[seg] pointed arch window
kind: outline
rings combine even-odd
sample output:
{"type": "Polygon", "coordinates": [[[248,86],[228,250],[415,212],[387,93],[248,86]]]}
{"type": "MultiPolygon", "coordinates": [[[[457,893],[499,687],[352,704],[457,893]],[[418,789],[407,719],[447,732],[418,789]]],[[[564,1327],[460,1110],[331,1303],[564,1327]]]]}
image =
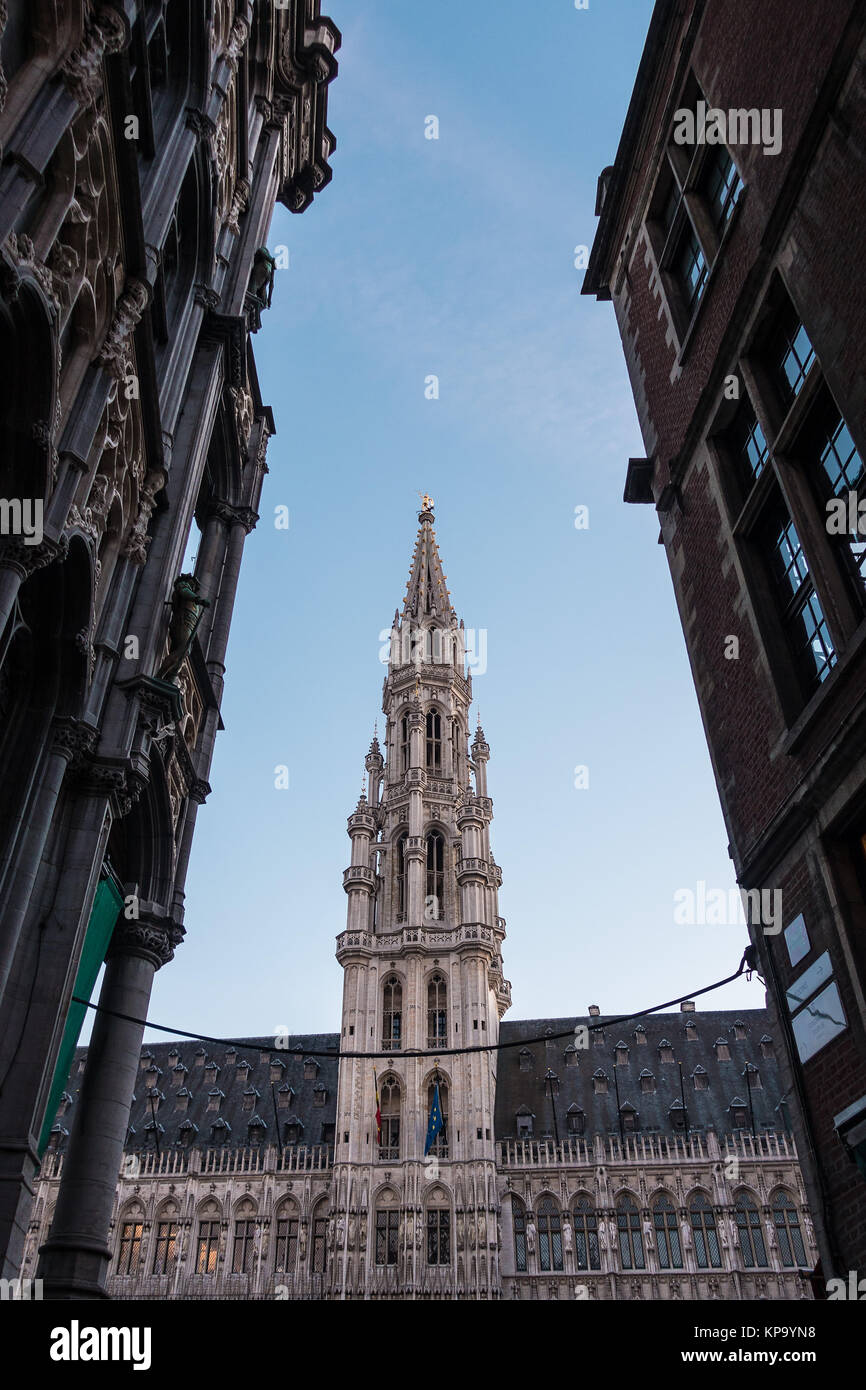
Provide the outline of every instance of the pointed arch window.
{"type": "Polygon", "coordinates": [[[406,919],[407,894],[406,889],[406,861],[405,857],[406,835],[399,836],[395,846],[394,885],[395,907],[395,920],[403,923],[406,919]]]}
{"type": "Polygon", "coordinates": [[[578,1269],[585,1269],[600,1270],[597,1215],[590,1197],[580,1197],[574,1207],[575,1256],[578,1269]]]}
{"type": "Polygon", "coordinates": [[[653,1202],[653,1220],[659,1264],[661,1269],[683,1269],[682,1253],[679,1229],[676,1213],[672,1201],[665,1195],[661,1195],[653,1202]]]}
{"type": "MultiPolygon", "coordinates": [[[[448,1085],[440,1073],[439,1080],[439,1100],[442,1117],[442,1127],[430,1148],[429,1153],[439,1158],[448,1158],[448,1085]]],[[[431,1080],[427,1090],[427,1105],[426,1116],[430,1115],[435,1093],[435,1083],[431,1080]]]]}
{"type": "Polygon", "coordinates": [[[297,1264],[298,1240],[298,1219],[297,1208],[290,1204],[284,1204],[277,1213],[276,1235],[275,1272],[290,1273],[295,1271],[297,1264]]]}
{"type": "Polygon", "coordinates": [[[403,715],[400,721],[400,755],[401,771],[405,773],[409,769],[410,761],[410,728],[408,715],[403,715]]]}
{"type": "Polygon", "coordinates": [[[399,1082],[393,1077],[387,1077],[380,1086],[381,1140],[379,1150],[379,1159],[391,1161],[398,1159],[400,1155],[400,1138],[401,1098],[399,1082]]]}
{"type": "Polygon", "coordinates": [[[427,1000],[427,1045],[429,1049],[441,1048],[447,1045],[447,989],[445,980],[442,974],[437,972],[432,977],[428,985],[427,1000]]]}
{"type": "Polygon", "coordinates": [[[157,1234],[152,1272],[156,1275],[163,1275],[171,1273],[174,1269],[177,1257],[178,1227],[177,1221],[173,1219],[168,1219],[157,1222],[157,1234]]]}
{"type": "Polygon", "coordinates": [[[450,1209],[432,1204],[427,1211],[427,1265],[449,1265],[451,1261],[450,1248],[450,1209]]]}
{"type": "Polygon", "coordinates": [[[624,1270],[641,1270],[645,1268],[645,1258],[638,1209],[633,1199],[629,1196],[623,1196],[617,1203],[617,1222],[621,1264],[624,1270]]]}
{"type": "Polygon", "coordinates": [[[220,1237],[220,1224],[218,1220],[204,1219],[199,1221],[196,1263],[196,1274],[213,1274],[216,1270],[220,1237]]]}
{"type": "Polygon", "coordinates": [[[320,1204],[315,1210],[313,1224],[312,1270],[314,1274],[322,1274],[326,1272],[327,1228],[328,1222],[327,1209],[325,1205],[320,1204]]]}
{"type": "Polygon", "coordinates": [[[527,1266],[526,1255],[527,1251],[526,1242],[526,1213],[524,1205],[517,1197],[512,1197],[512,1213],[515,1256],[515,1267],[517,1272],[526,1272],[527,1266]]]}
{"type": "Polygon", "coordinates": [[[434,831],[427,835],[426,846],[426,899],[425,916],[437,920],[441,920],[444,903],[444,837],[440,832],[434,831]]]}
{"type": "Polygon", "coordinates": [[[740,1194],[736,1200],[734,1213],[743,1265],[747,1268],[759,1267],[764,1268],[768,1266],[768,1262],[759,1213],[755,1203],[747,1194],[740,1194]]]}
{"type": "Polygon", "coordinates": [[[232,1264],[232,1274],[248,1274],[252,1273],[255,1248],[255,1221],[251,1218],[244,1217],[236,1220],[234,1230],[232,1264]]]}
{"type": "Polygon", "coordinates": [[[722,1264],[714,1211],[705,1195],[699,1193],[693,1195],[689,1203],[689,1215],[692,1228],[693,1239],[697,1264],[699,1268],[720,1268],[722,1264]]]}
{"type": "Polygon", "coordinates": [[[137,1273],[141,1254],[143,1234],[143,1222],[137,1215],[134,1220],[126,1221],[122,1224],[117,1268],[116,1273],[121,1276],[131,1276],[137,1273]]]}
{"type": "Polygon", "coordinates": [[[386,1052],[400,1050],[402,1045],[402,986],[397,975],[391,975],[386,978],[383,994],[383,1014],[382,1047],[386,1052]]]}
{"type": "Polygon", "coordinates": [[[441,771],[442,761],[442,738],[441,715],[435,710],[429,710],[426,715],[426,768],[433,771],[441,771]]]}
{"type": "Polygon", "coordinates": [[[554,1199],[548,1196],[541,1199],[538,1205],[538,1218],[539,1266],[542,1271],[561,1271],[563,1267],[562,1258],[562,1221],[560,1211],[554,1199]]]}
{"type": "Polygon", "coordinates": [[[777,1241],[783,1265],[787,1267],[799,1266],[804,1267],[808,1265],[797,1210],[793,1200],[788,1193],[779,1190],[772,1199],[773,1218],[777,1241]]]}

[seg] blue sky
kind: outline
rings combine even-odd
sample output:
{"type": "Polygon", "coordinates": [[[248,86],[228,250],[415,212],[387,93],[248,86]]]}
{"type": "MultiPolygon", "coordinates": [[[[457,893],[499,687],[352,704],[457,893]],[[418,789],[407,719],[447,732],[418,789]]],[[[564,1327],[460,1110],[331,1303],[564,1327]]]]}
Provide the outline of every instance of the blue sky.
{"type": "MultiPolygon", "coordinates": [[[[416,531],[419,490],[434,496],[437,534],[453,601],[468,627],[487,632],[487,670],[473,681],[489,744],[494,853],[505,875],[499,906],[507,920],[506,973],[513,983],[513,1019],[643,1008],[711,982],[735,970],[747,938],[743,926],[675,926],[673,893],[701,881],[726,890],[734,884],[727,843],[655,512],[621,503],[627,457],[643,452],[612,308],[581,297],[574,247],[592,242],[597,174],[614,156],[652,8],[650,0],[593,0],[587,12],[567,0],[466,5],[449,0],[334,0],[330,11],[343,33],[339,75],[330,89],[329,123],[337,136],[333,182],[301,218],[277,209],[268,243],[290,251],[254,346],[264,396],[277,417],[259,525],[248,541],[229,647],[227,681],[210,798],[200,813],[187,889],[186,940],[154,985],[151,1020],[220,1036],[338,1030],[342,982],[333,941],[345,924],[346,817],[354,807],[383,685],[379,635],[402,600],[416,531]],[[290,530],[275,529],[274,508],[290,507],[290,530]],[[425,400],[425,377],[439,376],[439,400],[425,400]],[[289,789],[274,789],[274,768],[289,767],[289,789]],[[589,529],[574,529],[576,506],[589,507],[589,529]],[[438,117],[439,140],[425,140],[425,117],[438,117]],[[578,764],[589,768],[589,789],[573,786],[578,764]]],[[[740,981],[701,1003],[703,1007],[761,1006],[763,988],[740,981]]]]}

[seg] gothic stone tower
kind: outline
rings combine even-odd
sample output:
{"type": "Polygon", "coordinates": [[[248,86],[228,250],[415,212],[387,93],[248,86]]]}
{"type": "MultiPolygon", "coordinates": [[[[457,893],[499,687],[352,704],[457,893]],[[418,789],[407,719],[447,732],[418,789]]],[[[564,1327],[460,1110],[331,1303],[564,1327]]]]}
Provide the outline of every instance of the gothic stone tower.
{"type": "Polygon", "coordinates": [[[385,757],[375,736],[366,760],[367,786],[347,824],[353,852],[343,880],[348,897],[347,928],[337,939],[337,957],[344,969],[341,1051],[337,1114],[331,1295],[339,1297],[498,1297],[500,1289],[498,1219],[493,1125],[499,1019],[510,1003],[509,984],[503,979],[501,952],[505,923],[498,913],[499,870],[490,853],[491,801],[487,794],[486,767],[490,752],[479,725],[469,748],[471,677],[467,675],[464,629],[450,602],[433,527],[432,499],[424,497],[403,614],[395,613],[383,699],[386,720],[385,757]],[[426,1160],[423,1152],[436,1074],[446,1124],[426,1160]],[[377,1133],[374,1067],[378,1074],[382,1136],[377,1133]]]}

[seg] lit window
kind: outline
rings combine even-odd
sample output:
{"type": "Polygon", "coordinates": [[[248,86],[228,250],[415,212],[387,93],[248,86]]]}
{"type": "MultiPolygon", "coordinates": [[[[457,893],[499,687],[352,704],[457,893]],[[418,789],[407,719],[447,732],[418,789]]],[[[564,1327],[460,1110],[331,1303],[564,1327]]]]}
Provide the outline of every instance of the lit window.
{"type": "Polygon", "coordinates": [[[196,1272],[201,1275],[214,1273],[216,1269],[219,1246],[219,1233],[220,1223],[215,1220],[202,1220],[199,1224],[199,1228],[196,1265],[196,1272]]]}
{"type": "Polygon", "coordinates": [[[117,1274],[123,1276],[130,1276],[137,1273],[141,1252],[143,1229],[143,1223],[139,1220],[124,1222],[122,1226],[117,1269],[117,1274]]]}
{"type": "Polygon", "coordinates": [[[157,1233],[153,1269],[154,1275],[164,1275],[170,1273],[174,1267],[177,1255],[178,1224],[174,1221],[160,1221],[157,1226],[157,1233]]]}

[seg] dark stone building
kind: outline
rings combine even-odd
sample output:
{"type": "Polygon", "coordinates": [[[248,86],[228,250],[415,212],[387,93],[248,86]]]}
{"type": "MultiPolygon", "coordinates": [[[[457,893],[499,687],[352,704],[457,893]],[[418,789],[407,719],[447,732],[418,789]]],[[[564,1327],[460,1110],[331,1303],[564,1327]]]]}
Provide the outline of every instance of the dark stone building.
{"type": "MultiPolygon", "coordinates": [[[[5,1275],[20,1265],[46,1113],[62,1048],[69,1043],[70,996],[88,990],[107,947],[102,1005],[138,1019],[146,1016],[152,977],[184,937],[184,886],[198,807],[205,801],[222,696],[225,652],[244,542],[255,523],[274,418],[260,396],[251,342],[273,289],[273,260],[263,245],[276,200],[301,213],[331,178],[326,103],[341,35],[312,0],[276,5],[240,0],[12,0],[0,7],[0,789],[0,1247],[5,1275]],[[194,548],[194,573],[182,573],[194,548]]],[[[54,1220],[39,1268],[50,1295],[99,1296],[110,1256],[106,1240],[140,1050],[141,1026],[104,1013],[94,1029],[54,1220]]]]}
{"type": "MultiPolygon", "coordinates": [[[[448,1091],[446,1131],[410,1210],[395,1212],[392,1191],[410,1185],[414,1152],[427,1127],[427,1089],[415,1100],[406,1088],[398,1152],[376,1153],[372,1112],[353,1118],[363,1161],[354,1166],[359,1195],[346,1201],[339,1172],[347,1137],[338,1131],[340,1034],[318,1034],[224,1044],[184,1040],[147,1045],[140,1056],[113,1212],[108,1291],[121,1299],[501,1298],[538,1300],[807,1299],[816,1252],[776,1049],[764,1009],[703,1012],[686,1003],[680,1011],[616,1023],[599,1016],[501,1022],[493,1119],[495,1181],[489,1204],[478,1205],[460,1161],[473,1132],[474,1098],[448,1091]],[[477,1246],[496,1268],[488,1286],[479,1289],[470,1265],[477,1246]],[[393,1250],[381,1236],[384,1224],[396,1227],[393,1250]]],[[[78,1105],[87,1052],[80,1048],[65,1084],[40,1177],[21,1274],[32,1279],[40,1244],[49,1229],[78,1105]]],[[[441,1073],[450,1076],[456,1059],[445,1053],[441,1073]]]]}
{"type": "Polygon", "coordinates": [[[600,218],[583,289],[614,304],[647,455],[629,461],[624,501],[657,508],[739,884],[780,896],[780,921],[772,924],[754,899],[750,931],[778,1018],[771,1031],[786,1040],[795,1123],[825,1277],[863,1268],[866,1261],[866,675],[866,546],[856,519],[866,437],[862,359],[866,306],[862,277],[863,209],[866,198],[866,8],[853,0],[792,7],[779,1],[658,0],[614,164],[600,175],[596,212],[600,218]]]}

